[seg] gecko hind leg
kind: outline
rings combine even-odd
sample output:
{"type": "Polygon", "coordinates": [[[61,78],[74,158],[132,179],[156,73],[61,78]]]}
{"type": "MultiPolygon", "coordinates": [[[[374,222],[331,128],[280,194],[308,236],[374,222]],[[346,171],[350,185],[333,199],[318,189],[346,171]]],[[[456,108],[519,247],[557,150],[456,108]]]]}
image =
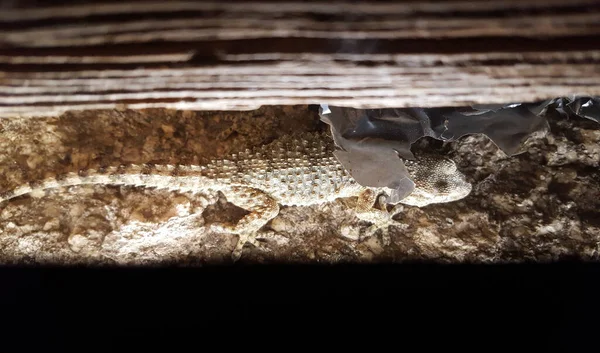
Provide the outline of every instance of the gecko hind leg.
{"type": "Polygon", "coordinates": [[[232,260],[235,262],[241,258],[243,248],[246,243],[256,244],[257,231],[279,214],[279,206],[276,200],[271,197],[267,194],[257,189],[240,187],[232,187],[231,189],[222,191],[227,201],[250,212],[246,215],[235,224],[223,223],[216,223],[210,226],[212,230],[231,234],[238,234],[238,240],[235,248],[232,253],[232,260]]]}

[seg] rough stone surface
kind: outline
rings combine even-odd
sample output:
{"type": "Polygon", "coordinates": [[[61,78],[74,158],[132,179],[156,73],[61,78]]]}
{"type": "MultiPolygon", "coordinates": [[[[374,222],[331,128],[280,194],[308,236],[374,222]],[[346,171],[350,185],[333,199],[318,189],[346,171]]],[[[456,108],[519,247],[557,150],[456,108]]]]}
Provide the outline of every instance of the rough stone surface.
{"type": "MultiPolygon", "coordinates": [[[[550,116],[550,132],[543,136],[534,136],[523,146],[523,152],[515,156],[506,156],[487,137],[474,135],[452,143],[423,139],[415,147],[446,155],[456,161],[474,187],[472,194],[461,201],[418,208],[407,206],[396,217],[398,225],[359,242],[358,233],[369,225],[361,222],[353,215],[354,199],[345,199],[319,206],[303,207],[282,207],[280,214],[265,227],[260,247],[246,246],[240,262],[267,263],[282,262],[305,263],[376,262],[420,260],[442,262],[498,262],[551,261],[566,257],[597,259],[600,241],[600,125],[584,119],[567,119],[550,116]]],[[[194,195],[122,187],[84,186],[50,191],[43,195],[22,196],[0,206],[0,259],[1,263],[104,264],[150,265],[167,264],[191,265],[227,262],[238,238],[209,232],[207,225],[213,222],[240,219],[244,212],[231,205],[220,195],[194,195]]],[[[129,163],[201,163],[204,159],[216,157],[268,142],[295,129],[306,131],[322,128],[316,113],[303,106],[266,107],[250,112],[201,112],[162,110],[120,111],[116,110],[67,113],[59,117],[1,119],[0,126],[0,191],[16,187],[22,183],[82,168],[129,163]]]]}

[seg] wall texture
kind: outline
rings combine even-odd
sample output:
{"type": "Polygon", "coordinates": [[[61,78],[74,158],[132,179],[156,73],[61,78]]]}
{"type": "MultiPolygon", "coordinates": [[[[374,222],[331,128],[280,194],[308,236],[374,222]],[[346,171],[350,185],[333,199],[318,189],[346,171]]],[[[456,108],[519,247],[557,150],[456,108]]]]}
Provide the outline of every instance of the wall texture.
{"type": "MultiPolygon", "coordinates": [[[[392,261],[491,262],[549,261],[570,257],[597,261],[600,244],[600,125],[588,119],[568,119],[550,116],[550,131],[544,136],[534,136],[523,145],[523,153],[508,158],[486,136],[472,135],[444,145],[441,141],[425,139],[413,146],[451,157],[474,186],[473,192],[461,201],[418,208],[406,206],[398,215],[396,225],[361,241],[356,238],[369,225],[358,221],[353,212],[354,199],[343,199],[319,206],[282,208],[280,214],[263,229],[259,246],[247,245],[240,261],[272,263],[286,262],[301,263],[384,262],[392,261]]],[[[192,195],[166,191],[98,186],[52,190],[44,195],[23,196],[0,205],[0,263],[188,264],[228,262],[238,237],[214,232],[207,227],[212,223],[238,219],[244,214],[217,194],[192,195]]],[[[73,112],[57,117],[4,119],[0,123],[0,192],[14,188],[26,182],[82,168],[125,163],[199,163],[205,158],[218,157],[264,143],[291,131],[309,131],[321,128],[316,113],[303,106],[290,107],[267,107],[251,112],[198,112],[157,109],[143,110],[73,112]]]]}

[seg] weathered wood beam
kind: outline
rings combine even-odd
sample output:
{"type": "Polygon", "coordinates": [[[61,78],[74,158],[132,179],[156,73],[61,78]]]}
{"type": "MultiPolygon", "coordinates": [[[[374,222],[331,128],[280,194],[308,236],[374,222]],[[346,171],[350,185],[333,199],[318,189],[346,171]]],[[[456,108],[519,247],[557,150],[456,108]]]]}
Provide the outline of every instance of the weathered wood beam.
{"type": "Polygon", "coordinates": [[[0,1],[0,116],[57,114],[66,110],[124,107],[135,108],[158,107],[194,109],[254,109],[261,105],[323,103],[357,107],[457,106],[478,103],[500,103],[537,100],[569,95],[600,95],[600,1],[584,0],[424,1],[327,1],[232,1],[210,2],[158,1],[61,1],[61,5],[41,5],[35,1],[0,1]]]}

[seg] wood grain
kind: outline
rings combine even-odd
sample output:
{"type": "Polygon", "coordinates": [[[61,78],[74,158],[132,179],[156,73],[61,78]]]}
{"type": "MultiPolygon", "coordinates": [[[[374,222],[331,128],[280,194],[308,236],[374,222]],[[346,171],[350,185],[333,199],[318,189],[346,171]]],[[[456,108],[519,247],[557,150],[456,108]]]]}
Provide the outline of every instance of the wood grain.
{"type": "Polygon", "coordinates": [[[59,5],[45,6],[33,1],[0,2],[0,116],[52,115],[75,109],[137,108],[160,107],[183,109],[218,110],[254,109],[262,105],[307,104],[321,103],[358,107],[458,106],[476,103],[499,103],[531,101],[570,95],[600,95],[600,1],[583,0],[561,1],[554,0],[454,1],[327,1],[232,1],[210,2],[158,1],[61,1],[59,5]]]}

